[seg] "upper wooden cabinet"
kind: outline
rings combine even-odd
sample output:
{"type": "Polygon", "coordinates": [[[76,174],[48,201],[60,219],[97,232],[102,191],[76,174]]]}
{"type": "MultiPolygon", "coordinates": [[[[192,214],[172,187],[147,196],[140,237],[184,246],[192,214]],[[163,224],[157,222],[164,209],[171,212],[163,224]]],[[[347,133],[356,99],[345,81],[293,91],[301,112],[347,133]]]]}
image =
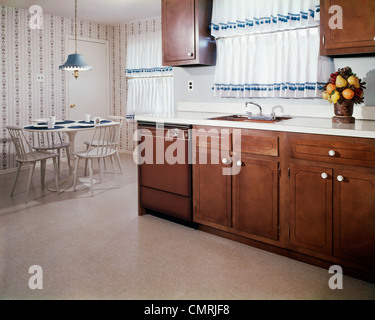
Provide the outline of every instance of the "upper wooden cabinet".
{"type": "Polygon", "coordinates": [[[321,40],[320,55],[337,55],[348,54],[371,53],[375,52],[375,0],[321,0],[321,40]],[[337,25],[339,21],[335,19],[340,17],[340,11],[336,11],[333,6],[340,6],[342,9],[342,29],[336,28],[331,28],[330,25],[337,25]],[[329,12],[332,7],[332,13],[329,12]]]}
{"type": "Polygon", "coordinates": [[[211,35],[210,27],[212,12],[212,0],[162,0],[162,24],[163,66],[170,66],[201,65],[215,65],[216,59],[216,45],[215,41],[211,35]]]}

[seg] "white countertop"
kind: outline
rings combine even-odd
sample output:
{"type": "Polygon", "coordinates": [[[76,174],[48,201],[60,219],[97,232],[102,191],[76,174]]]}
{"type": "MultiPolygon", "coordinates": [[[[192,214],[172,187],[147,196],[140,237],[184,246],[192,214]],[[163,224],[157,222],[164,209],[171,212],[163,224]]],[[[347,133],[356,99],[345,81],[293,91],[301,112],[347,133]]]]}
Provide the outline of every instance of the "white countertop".
{"type": "Polygon", "coordinates": [[[288,132],[331,135],[342,136],[368,138],[375,138],[375,120],[357,120],[352,124],[337,124],[333,123],[331,118],[303,117],[293,117],[292,119],[271,123],[246,122],[238,121],[210,120],[210,118],[219,116],[232,115],[230,114],[226,114],[190,112],[182,112],[184,113],[179,113],[174,117],[170,118],[146,116],[135,116],[136,121],[153,122],[161,124],[176,124],[199,125],[225,127],[265,130],[288,132]]]}

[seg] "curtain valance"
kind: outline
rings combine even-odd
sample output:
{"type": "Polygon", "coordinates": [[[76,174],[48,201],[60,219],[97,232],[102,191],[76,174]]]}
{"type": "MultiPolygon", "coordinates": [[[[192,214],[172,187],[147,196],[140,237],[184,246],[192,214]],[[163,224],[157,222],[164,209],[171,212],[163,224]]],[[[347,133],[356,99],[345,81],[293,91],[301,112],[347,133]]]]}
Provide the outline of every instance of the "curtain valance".
{"type": "Polygon", "coordinates": [[[224,0],[215,0],[214,3],[211,28],[213,37],[221,37],[262,32],[290,29],[313,26],[319,26],[320,18],[320,0],[224,0]]]}
{"type": "Polygon", "coordinates": [[[127,52],[126,75],[128,79],[128,90],[127,115],[147,115],[168,117],[173,116],[174,112],[173,79],[173,71],[171,67],[162,67],[162,49],[161,30],[157,30],[153,32],[129,35],[128,39],[127,52]]]}
{"type": "Polygon", "coordinates": [[[127,57],[126,72],[127,76],[154,76],[172,74],[172,67],[166,67],[162,66],[162,53],[161,30],[154,31],[156,32],[139,34],[129,35],[128,40],[127,57]]]}
{"type": "Polygon", "coordinates": [[[251,98],[321,98],[322,89],[331,71],[332,62],[330,58],[320,56],[320,13],[319,0],[214,0],[212,24],[212,34],[217,38],[217,60],[215,72],[214,95],[222,97],[251,98]]]}

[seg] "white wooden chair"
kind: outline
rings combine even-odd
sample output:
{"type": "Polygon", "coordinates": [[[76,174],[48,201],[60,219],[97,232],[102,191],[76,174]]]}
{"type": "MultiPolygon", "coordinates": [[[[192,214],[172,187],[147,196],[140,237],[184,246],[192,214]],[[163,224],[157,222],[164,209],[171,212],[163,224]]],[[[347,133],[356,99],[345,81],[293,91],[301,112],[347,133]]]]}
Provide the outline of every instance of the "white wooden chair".
{"type": "Polygon", "coordinates": [[[105,124],[96,126],[91,141],[89,142],[87,150],[80,152],[73,153],[75,160],[74,180],[73,185],[73,190],[76,190],[76,185],[79,165],[79,161],[81,158],[87,160],[88,164],[90,178],[91,196],[93,196],[93,171],[92,160],[98,160],[99,164],[99,177],[101,182],[103,175],[103,162],[105,158],[110,158],[112,162],[116,179],[118,185],[116,165],[114,160],[114,156],[116,155],[118,141],[118,137],[120,133],[120,123],[116,123],[114,124],[105,124]]]}
{"type": "Polygon", "coordinates": [[[13,196],[21,168],[23,164],[31,164],[29,175],[27,187],[27,198],[30,192],[32,179],[34,172],[36,163],[39,161],[41,162],[41,182],[43,188],[44,186],[45,174],[46,162],[49,158],[53,160],[55,175],[56,185],[57,189],[57,193],[60,193],[58,179],[58,172],[57,161],[58,154],[52,152],[44,151],[34,151],[26,138],[22,127],[12,126],[6,126],[15,147],[16,153],[17,171],[13,187],[11,192],[11,196],[13,196]]]}
{"type": "Polygon", "coordinates": [[[62,137],[64,133],[58,132],[52,132],[47,130],[43,131],[34,132],[32,136],[33,145],[33,149],[37,151],[48,151],[53,150],[57,151],[58,156],[57,161],[58,159],[58,171],[60,175],[60,168],[61,150],[65,148],[66,152],[68,163],[69,168],[70,166],[70,153],[69,151],[70,143],[64,141],[62,137]]]}
{"type": "MultiPolygon", "coordinates": [[[[118,141],[116,141],[116,156],[120,171],[120,173],[123,173],[123,171],[118,149],[119,145],[119,140],[123,123],[125,117],[119,116],[113,116],[111,115],[107,117],[109,119],[119,123],[120,125],[119,130],[118,141]]],[[[95,147],[98,146],[99,141],[85,141],[84,143],[86,146],[88,148],[91,142],[91,146],[95,147]]],[[[87,160],[85,163],[85,177],[87,174],[87,160]]],[[[104,163],[105,165],[105,160],[104,163]]]]}

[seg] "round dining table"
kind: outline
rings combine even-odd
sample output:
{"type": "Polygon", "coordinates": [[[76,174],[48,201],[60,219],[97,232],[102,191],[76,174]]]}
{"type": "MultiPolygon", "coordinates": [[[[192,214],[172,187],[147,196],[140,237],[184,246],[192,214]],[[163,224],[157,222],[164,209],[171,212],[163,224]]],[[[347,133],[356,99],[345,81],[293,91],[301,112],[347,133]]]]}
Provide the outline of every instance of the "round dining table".
{"type": "MultiPolygon", "coordinates": [[[[94,121],[86,122],[83,120],[56,120],[54,128],[48,128],[47,119],[36,119],[32,121],[33,125],[24,126],[24,130],[30,132],[62,132],[67,134],[69,141],[70,145],[70,149],[71,159],[69,169],[69,173],[68,177],[59,181],[60,192],[67,191],[73,191],[73,185],[74,167],[73,154],[75,150],[75,140],[77,133],[84,131],[93,130],[95,127],[94,121]]],[[[78,178],[81,184],[76,186],[76,191],[90,186],[89,178],[78,178]]],[[[53,183],[49,185],[48,184],[47,189],[51,191],[57,191],[55,183],[53,183]]],[[[99,124],[105,124],[116,123],[110,120],[101,119],[99,124]]]]}

